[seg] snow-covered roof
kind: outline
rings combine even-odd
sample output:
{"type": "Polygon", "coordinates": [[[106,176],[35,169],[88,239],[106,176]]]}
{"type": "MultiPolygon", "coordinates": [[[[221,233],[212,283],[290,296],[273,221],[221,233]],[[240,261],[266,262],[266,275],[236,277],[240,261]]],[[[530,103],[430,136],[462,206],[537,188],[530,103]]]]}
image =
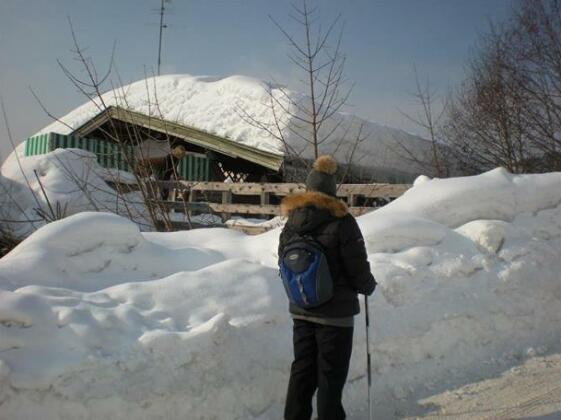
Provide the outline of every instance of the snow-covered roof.
{"type": "MultiPolygon", "coordinates": [[[[220,79],[207,76],[194,76],[186,74],[178,74],[152,77],[103,93],[102,98],[104,106],[118,106],[151,116],[197,128],[262,150],[282,154],[282,144],[258,128],[252,126],[241,118],[239,109],[263,119],[268,118],[265,105],[268,99],[267,87],[262,81],[244,76],[233,76],[220,79]]],[[[55,132],[63,134],[69,134],[105,109],[100,98],[95,98],[72,111],[43,129],[38,133],[55,132]]]]}
{"type": "Polygon", "coordinates": [[[187,125],[182,123],[170,122],[160,117],[150,116],[134,111],[111,105],[71,133],[75,136],[82,137],[89,137],[91,133],[110,120],[118,121],[159,132],[168,136],[179,138],[208,150],[224,154],[228,156],[234,156],[270,169],[278,171],[282,164],[284,159],[283,155],[262,150],[258,148],[249,146],[238,141],[227,139],[187,125]]]}
{"type": "MultiPolygon", "coordinates": [[[[111,90],[103,94],[101,99],[95,98],[73,110],[37,133],[55,132],[63,134],[69,134],[103,111],[105,106],[116,106],[201,130],[271,153],[285,154],[285,147],[279,139],[248,121],[248,117],[266,125],[273,126],[276,116],[283,129],[283,133],[288,143],[301,150],[302,142],[288,127],[294,117],[288,112],[277,106],[274,114],[271,108],[270,93],[280,101],[288,95],[295,101],[307,100],[304,95],[284,89],[258,79],[238,75],[222,78],[177,74],[152,77],[111,90]]],[[[417,173],[419,168],[412,169],[411,162],[404,158],[401,148],[405,143],[412,152],[427,150],[428,143],[422,139],[405,132],[368,121],[346,113],[340,113],[334,116],[333,124],[340,120],[345,122],[332,136],[333,142],[322,145],[324,153],[335,153],[340,161],[346,161],[347,147],[336,147],[341,137],[355,138],[359,125],[363,125],[363,133],[367,133],[367,139],[360,144],[357,155],[370,165],[417,173]]],[[[323,128],[328,132],[332,127],[327,125],[323,128]]]]}

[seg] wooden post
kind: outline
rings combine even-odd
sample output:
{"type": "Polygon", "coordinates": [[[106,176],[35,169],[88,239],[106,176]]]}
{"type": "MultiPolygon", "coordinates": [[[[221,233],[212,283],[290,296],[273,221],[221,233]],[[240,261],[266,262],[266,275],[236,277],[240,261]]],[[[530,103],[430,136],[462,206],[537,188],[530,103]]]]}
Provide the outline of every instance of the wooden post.
{"type": "MultiPolygon", "coordinates": [[[[175,187],[172,188],[171,185],[170,188],[168,190],[168,194],[167,201],[171,201],[175,202],[176,201],[177,191],[175,187]]],[[[169,211],[173,213],[177,212],[176,211],[175,208],[173,208],[169,211]]]]}
{"type": "Polygon", "coordinates": [[[261,192],[260,195],[260,202],[261,206],[268,206],[270,202],[270,193],[268,192],[261,192]]]}
{"type": "MultiPolygon", "coordinates": [[[[232,202],[232,193],[229,189],[229,191],[223,191],[222,194],[222,204],[231,204],[232,202]]],[[[230,213],[222,213],[222,218],[223,222],[224,222],[229,219],[230,219],[231,215],[230,213]]]]}
{"type": "MultiPolygon", "coordinates": [[[[193,189],[189,189],[188,196],[188,203],[190,204],[196,202],[197,198],[197,191],[193,189]]],[[[189,206],[188,215],[190,220],[193,214],[192,213],[191,206],[189,206]]]]}
{"type": "Polygon", "coordinates": [[[260,204],[263,205],[268,205],[270,202],[270,193],[268,192],[262,192],[260,195],[260,204]]]}
{"type": "Polygon", "coordinates": [[[149,179],[145,181],[144,187],[146,191],[146,194],[149,200],[157,200],[157,201],[161,200],[160,188],[157,183],[149,179]]]}

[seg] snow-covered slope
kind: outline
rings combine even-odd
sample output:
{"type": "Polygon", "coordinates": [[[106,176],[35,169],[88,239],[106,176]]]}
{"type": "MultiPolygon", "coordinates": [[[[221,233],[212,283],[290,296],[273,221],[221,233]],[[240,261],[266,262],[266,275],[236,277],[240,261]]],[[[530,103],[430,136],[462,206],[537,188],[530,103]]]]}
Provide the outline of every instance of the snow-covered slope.
{"type": "MultiPolygon", "coordinates": [[[[283,144],[264,130],[248,122],[249,117],[269,127],[274,128],[274,120],[269,93],[268,83],[245,76],[232,76],[224,78],[180,74],[153,77],[135,82],[103,94],[104,105],[116,105],[139,112],[195,127],[267,151],[280,154],[286,152],[283,144]]],[[[421,173],[423,169],[412,164],[402,146],[418,157],[427,152],[428,144],[425,140],[402,131],[366,121],[348,114],[339,113],[334,116],[333,121],[323,127],[324,134],[332,131],[335,124],[342,122],[329,141],[322,145],[322,152],[329,153],[338,149],[336,154],[340,161],[346,161],[351,145],[337,148],[341,136],[354,140],[361,124],[365,125],[361,133],[368,136],[359,146],[355,161],[364,165],[403,171],[409,173],[421,173]]],[[[86,103],[45,128],[39,133],[54,132],[66,134],[79,127],[102,110],[101,101],[97,99],[86,103]]],[[[300,94],[272,86],[271,91],[277,101],[284,105],[275,107],[275,111],[288,143],[294,146],[296,150],[302,149],[302,140],[287,125],[292,124],[303,125],[297,121],[293,121],[284,108],[290,107],[285,94],[290,95],[292,102],[301,103],[307,99],[300,94]]],[[[310,147],[305,153],[312,153],[310,147]]],[[[303,130],[295,130],[304,135],[303,130]]]]}
{"type": "MultiPolygon", "coordinates": [[[[0,417],[12,419],[142,419],[165,418],[214,419],[280,419],[291,357],[291,329],[285,297],[276,269],[276,249],[279,229],[253,237],[220,228],[171,233],[141,233],[131,222],[112,214],[82,213],[39,229],[0,262],[0,417]]],[[[380,286],[371,299],[373,384],[376,417],[385,419],[414,413],[415,401],[500,372],[524,359],[528,353],[533,355],[561,350],[561,173],[515,176],[498,169],[479,176],[441,180],[419,179],[415,186],[392,204],[358,219],[365,236],[371,264],[380,286]]],[[[354,353],[344,399],[350,419],[365,419],[366,402],[364,326],[361,315],[356,320],[354,353]]]]}

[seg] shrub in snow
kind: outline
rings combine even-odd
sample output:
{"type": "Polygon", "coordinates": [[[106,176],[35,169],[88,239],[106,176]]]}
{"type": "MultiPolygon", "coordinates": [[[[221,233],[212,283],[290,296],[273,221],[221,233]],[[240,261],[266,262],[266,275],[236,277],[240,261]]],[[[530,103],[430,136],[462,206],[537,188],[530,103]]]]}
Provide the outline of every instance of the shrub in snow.
{"type": "Polygon", "coordinates": [[[3,164],[0,170],[1,209],[0,213],[4,228],[11,231],[18,237],[24,237],[51,219],[81,212],[89,210],[112,212],[125,216],[137,223],[145,230],[151,229],[151,223],[149,219],[140,194],[136,192],[128,193],[120,193],[109,187],[106,180],[115,182],[121,179],[131,182],[132,175],[124,172],[107,170],[99,166],[93,153],[78,149],[57,149],[47,154],[27,157],[22,156],[24,145],[20,145],[3,164]],[[16,152],[19,156],[19,163],[16,157],[16,152]]]}

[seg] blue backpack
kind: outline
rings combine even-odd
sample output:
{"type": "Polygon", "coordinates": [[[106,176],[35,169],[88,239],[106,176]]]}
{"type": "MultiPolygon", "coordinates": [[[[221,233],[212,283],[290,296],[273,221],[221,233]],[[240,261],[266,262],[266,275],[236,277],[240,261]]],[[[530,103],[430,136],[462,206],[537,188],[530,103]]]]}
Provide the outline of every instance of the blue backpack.
{"type": "Polygon", "coordinates": [[[305,309],[316,307],[330,300],[333,295],[333,282],[325,254],[321,245],[312,237],[295,235],[284,248],[279,256],[279,270],[286,293],[291,303],[305,309]]]}

